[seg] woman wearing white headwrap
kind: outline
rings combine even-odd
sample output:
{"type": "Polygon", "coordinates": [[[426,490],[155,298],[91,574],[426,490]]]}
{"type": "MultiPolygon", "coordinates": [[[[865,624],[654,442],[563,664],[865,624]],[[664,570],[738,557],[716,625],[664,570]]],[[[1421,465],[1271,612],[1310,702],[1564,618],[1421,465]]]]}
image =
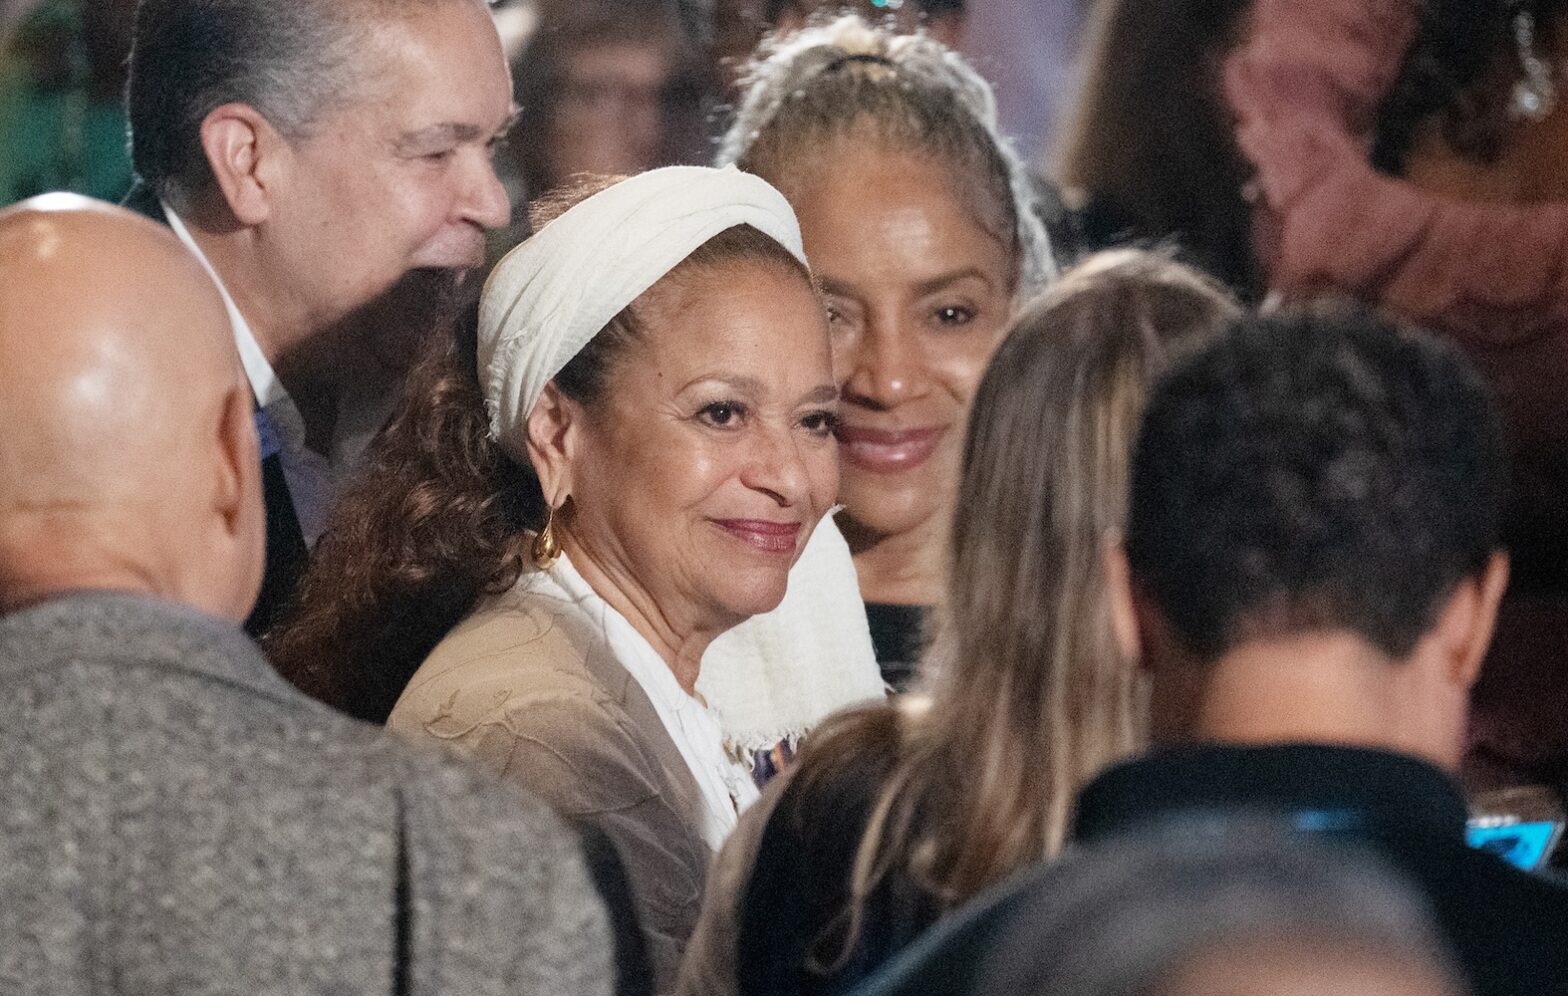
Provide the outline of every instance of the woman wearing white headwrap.
{"type": "Polygon", "coordinates": [[[826,517],[837,492],[836,407],[825,311],[807,269],[793,212],[771,185],[738,171],[676,166],[539,204],[547,224],[497,266],[483,292],[473,356],[444,355],[411,386],[409,400],[370,454],[371,466],[317,553],[294,621],[273,644],[275,660],[328,662],[285,670],[310,692],[372,718],[388,708],[395,733],[454,745],[610,839],[622,857],[660,991],[669,987],[697,911],[708,860],[757,792],[749,743],[726,724],[726,705],[751,716],[768,701],[766,670],[792,631],[806,656],[836,655],[871,695],[879,690],[847,548],[826,517]],[[715,666],[724,680],[698,683],[715,666]]]}

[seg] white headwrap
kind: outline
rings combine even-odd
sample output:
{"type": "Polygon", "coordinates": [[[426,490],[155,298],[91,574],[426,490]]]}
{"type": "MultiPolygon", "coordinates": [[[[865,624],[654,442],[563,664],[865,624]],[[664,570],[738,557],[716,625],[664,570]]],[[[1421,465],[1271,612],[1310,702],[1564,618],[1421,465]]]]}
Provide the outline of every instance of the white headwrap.
{"type": "MultiPolygon", "coordinates": [[[[623,181],[569,209],[507,255],[497,266],[484,287],[478,334],[479,377],[491,418],[491,436],[516,459],[526,461],[526,420],[548,382],[618,314],[707,241],[729,228],[746,224],[767,235],[806,265],[799,225],[787,200],[766,181],[735,169],[684,166],[654,170],[623,181]]],[[[795,740],[830,712],[883,694],[852,558],[831,517],[823,519],[791,573],[786,598],[778,609],[746,621],[713,643],[705,657],[699,687],[722,720],[730,748],[762,751],[784,740],[795,740]]]]}
{"type": "Polygon", "coordinates": [[[515,458],[526,459],[524,423],[546,386],[613,318],[710,239],[733,226],[748,225],[773,239],[806,265],[798,221],[786,199],[766,181],[733,168],[678,166],[653,170],[623,181],[573,206],[505,256],[490,275],[481,300],[478,335],[479,378],[491,416],[491,435],[515,458]]]}

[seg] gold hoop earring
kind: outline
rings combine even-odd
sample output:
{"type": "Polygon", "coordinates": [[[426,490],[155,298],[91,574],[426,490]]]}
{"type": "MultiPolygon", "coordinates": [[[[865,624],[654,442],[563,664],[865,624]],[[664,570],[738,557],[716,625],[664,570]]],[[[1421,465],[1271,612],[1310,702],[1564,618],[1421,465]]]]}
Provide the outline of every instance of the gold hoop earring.
{"type": "Polygon", "coordinates": [[[558,560],[563,550],[554,530],[555,507],[551,506],[548,511],[546,522],[534,538],[531,549],[531,556],[536,566],[541,570],[549,570],[558,560]]]}

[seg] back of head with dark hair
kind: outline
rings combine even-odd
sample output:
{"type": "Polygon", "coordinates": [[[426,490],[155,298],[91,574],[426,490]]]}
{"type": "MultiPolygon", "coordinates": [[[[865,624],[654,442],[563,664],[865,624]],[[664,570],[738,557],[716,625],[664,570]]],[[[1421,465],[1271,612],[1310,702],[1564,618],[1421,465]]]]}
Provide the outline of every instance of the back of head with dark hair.
{"type": "Polygon", "coordinates": [[[1443,599],[1457,582],[1481,571],[1499,544],[1499,519],[1504,485],[1498,423],[1480,380],[1452,347],[1429,336],[1406,333],[1366,311],[1249,318],[1165,376],[1149,399],[1133,465],[1125,549],[1138,586],[1165,615],[1176,637],[1193,653],[1212,660],[1246,640],[1328,630],[1350,630],[1392,657],[1405,658],[1432,624],[1443,599]]]}

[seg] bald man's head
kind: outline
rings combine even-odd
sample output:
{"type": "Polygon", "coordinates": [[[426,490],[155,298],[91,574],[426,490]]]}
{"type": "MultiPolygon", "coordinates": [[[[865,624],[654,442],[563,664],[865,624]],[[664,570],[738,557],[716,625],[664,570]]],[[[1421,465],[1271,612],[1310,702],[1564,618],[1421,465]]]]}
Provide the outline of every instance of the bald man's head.
{"type": "Polygon", "coordinates": [[[243,385],[224,304],[201,266],[168,231],[127,211],[68,195],[49,195],[0,212],[0,588],[0,612],[68,590],[107,588],[146,591],[240,620],[248,613],[260,582],[264,529],[250,394],[243,385]]]}

